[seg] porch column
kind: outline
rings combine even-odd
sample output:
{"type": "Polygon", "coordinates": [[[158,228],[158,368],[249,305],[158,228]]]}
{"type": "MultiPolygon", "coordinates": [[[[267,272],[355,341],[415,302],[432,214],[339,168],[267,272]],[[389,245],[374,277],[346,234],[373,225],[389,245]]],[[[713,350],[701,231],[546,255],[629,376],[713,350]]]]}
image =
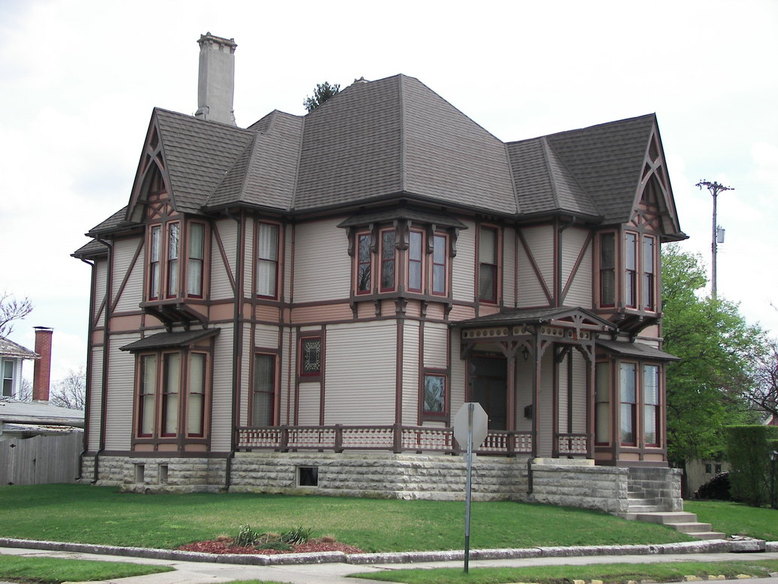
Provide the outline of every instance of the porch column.
{"type": "Polygon", "coordinates": [[[539,393],[541,378],[541,363],[540,328],[535,326],[533,354],[534,360],[533,385],[532,424],[532,457],[537,459],[538,449],[539,421],[539,393]]]}
{"type": "Polygon", "coordinates": [[[596,429],[595,422],[595,396],[596,386],[595,373],[596,369],[593,360],[594,354],[592,358],[586,357],[586,381],[587,385],[586,392],[587,398],[586,402],[587,436],[587,458],[594,459],[595,439],[595,433],[596,429]]]}
{"type": "Polygon", "coordinates": [[[516,430],[516,382],[515,378],[516,364],[516,353],[514,348],[506,357],[506,365],[507,369],[506,374],[507,397],[506,404],[507,411],[506,430],[512,432],[516,430]]]}

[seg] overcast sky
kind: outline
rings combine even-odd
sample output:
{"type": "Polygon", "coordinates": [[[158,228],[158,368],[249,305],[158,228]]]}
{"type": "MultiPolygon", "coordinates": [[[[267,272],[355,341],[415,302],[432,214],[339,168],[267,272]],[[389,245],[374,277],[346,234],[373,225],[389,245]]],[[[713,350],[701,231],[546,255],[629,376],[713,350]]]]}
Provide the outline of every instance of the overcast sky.
{"type": "Polygon", "coordinates": [[[719,222],[726,230],[726,242],[719,247],[718,296],[740,303],[743,315],[778,335],[778,257],[778,0],[609,2],[595,0],[554,2],[360,1],[239,2],[140,0],[1,0],[0,5],[0,243],[2,262],[0,289],[32,300],[36,310],[17,326],[11,338],[33,349],[33,325],[54,327],[53,381],[85,363],[89,267],[69,255],[88,240],[82,234],[126,204],[153,106],[193,114],[197,106],[198,37],[205,31],[237,41],[235,110],[238,125],[245,127],[274,109],[303,115],[302,101],[322,80],[348,86],[355,78],[378,79],[399,73],[415,76],[501,140],[517,140],[653,112],[657,114],[682,228],[691,238],[682,245],[710,260],[711,196],[693,186],[701,179],[716,180],[737,189],[719,197],[719,222]]]}

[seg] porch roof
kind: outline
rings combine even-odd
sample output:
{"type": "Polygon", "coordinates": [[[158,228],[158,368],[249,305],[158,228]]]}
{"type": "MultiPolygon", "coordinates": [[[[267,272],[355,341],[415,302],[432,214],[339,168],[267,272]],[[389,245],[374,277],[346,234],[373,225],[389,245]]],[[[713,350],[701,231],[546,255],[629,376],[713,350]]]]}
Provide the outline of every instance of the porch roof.
{"type": "Polygon", "coordinates": [[[560,324],[566,321],[570,324],[581,326],[581,324],[599,327],[605,330],[616,330],[616,325],[583,308],[562,306],[558,307],[508,310],[453,323],[452,327],[463,328],[471,328],[487,326],[497,326],[535,324],[545,324],[553,321],[560,324]]]}
{"type": "Polygon", "coordinates": [[[202,339],[217,335],[221,330],[217,328],[179,332],[165,332],[152,335],[121,347],[120,350],[134,352],[146,350],[186,346],[202,339]]]}
{"type": "Polygon", "coordinates": [[[630,342],[601,340],[597,340],[596,345],[620,356],[637,357],[641,358],[668,361],[679,361],[680,358],[640,342],[630,342]]]}

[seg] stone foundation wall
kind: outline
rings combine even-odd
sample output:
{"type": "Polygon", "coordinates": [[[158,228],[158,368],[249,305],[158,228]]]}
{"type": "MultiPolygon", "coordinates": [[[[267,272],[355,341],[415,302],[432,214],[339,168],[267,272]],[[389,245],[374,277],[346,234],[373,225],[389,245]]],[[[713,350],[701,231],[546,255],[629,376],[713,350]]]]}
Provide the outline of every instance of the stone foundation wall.
{"type": "MultiPolygon", "coordinates": [[[[230,492],[312,493],[332,495],[365,496],[411,499],[463,500],[466,481],[466,464],[462,456],[377,453],[362,454],[253,452],[249,453],[237,453],[233,461],[230,492]],[[300,486],[299,468],[316,468],[317,487],[300,486]]],[[[517,500],[527,493],[527,468],[525,459],[489,457],[478,457],[473,466],[473,500],[517,500]]]]}
{"type": "Polygon", "coordinates": [[[629,471],[629,491],[631,496],[643,499],[653,500],[657,505],[661,505],[664,511],[683,511],[683,502],[681,496],[681,481],[682,469],[662,467],[631,467],[629,471]]]}
{"type": "Polygon", "coordinates": [[[595,466],[587,464],[565,464],[563,460],[556,463],[547,461],[532,464],[532,492],[528,500],[535,502],[597,510],[615,514],[626,513],[628,506],[628,488],[629,468],[595,466]]]}
{"type": "MultiPolygon", "coordinates": [[[[99,486],[120,486],[124,491],[137,492],[216,492],[225,490],[227,461],[223,458],[214,459],[206,458],[172,458],[164,457],[146,458],[119,456],[101,456],[97,458],[98,474],[95,484],[99,486]]],[[[94,478],[95,456],[83,456],[82,461],[82,480],[91,482],[94,478]]]]}
{"type": "MultiPolygon", "coordinates": [[[[223,458],[199,458],[99,456],[97,485],[117,486],[131,492],[212,492],[216,491],[354,496],[407,499],[461,500],[465,497],[466,463],[463,456],[428,454],[287,452],[239,452],[230,460],[223,458]]],[[[629,496],[654,500],[669,511],[683,509],[680,494],[680,470],[654,467],[636,468],[595,466],[588,460],[536,459],[479,456],[473,461],[473,500],[504,500],[527,501],[592,509],[619,515],[627,513],[629,496]]],[[[83,456],[82,461],[82,480],[90,482],[94,479],[95,456],[83,456]]]]}

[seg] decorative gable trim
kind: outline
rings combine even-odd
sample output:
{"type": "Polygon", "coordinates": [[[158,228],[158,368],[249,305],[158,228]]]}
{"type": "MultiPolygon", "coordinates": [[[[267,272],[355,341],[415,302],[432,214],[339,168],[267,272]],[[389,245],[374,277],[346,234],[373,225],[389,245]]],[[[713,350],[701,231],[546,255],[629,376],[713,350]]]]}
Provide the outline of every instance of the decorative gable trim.
{"type": "Polygon", "coordinates": [[[143,208],[152,196],[166,192],[174,209],[175,207],[174,196],[164,154],[156,109],[152,114],[135,178],[127,211],[126,219],[136,222],[141,222],[144,218],[143,208]]]}

